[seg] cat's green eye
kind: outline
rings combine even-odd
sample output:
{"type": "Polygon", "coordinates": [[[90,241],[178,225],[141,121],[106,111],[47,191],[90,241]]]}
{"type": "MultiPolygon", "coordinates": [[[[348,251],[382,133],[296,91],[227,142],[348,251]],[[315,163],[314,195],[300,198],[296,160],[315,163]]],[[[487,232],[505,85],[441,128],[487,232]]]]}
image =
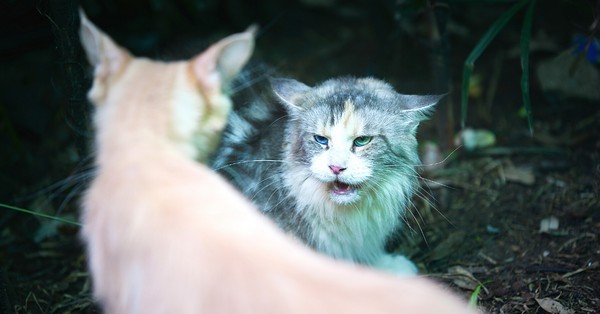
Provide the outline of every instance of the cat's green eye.
{"type": "Polygon", "coordinates": [[[318,135],[314,135],[314,140],[318,143],[322,145],[328,145],[328,138],[318,135]]]}
{"type": "Polygon", "coordinates": [[[355,147],[359,147],[364,146],[370,143],[372,139],[372,137],[370,136],[361,136],[354,139],[353,144],[355,147]]]}

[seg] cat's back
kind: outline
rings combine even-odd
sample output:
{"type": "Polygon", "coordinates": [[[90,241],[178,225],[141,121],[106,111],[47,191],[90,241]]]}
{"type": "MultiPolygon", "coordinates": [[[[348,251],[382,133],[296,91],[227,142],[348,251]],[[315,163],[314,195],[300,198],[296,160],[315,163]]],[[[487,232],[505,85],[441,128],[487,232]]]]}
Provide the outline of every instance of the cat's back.
{"type": "Polygon", "coordinates": [[[246,144],[253,147],[269,138],[274,138],[283,132],[285,109],[275,100],[269,80],[272,71],[264,66],[258,65],[245,69],[232,83],[230,98],[231,97],[233,104],[233,110],[230,114],[228,124],[224,132],[222,142],[233,146],[246,144]]]}
{"type": "Polygon", "coordinates": [[[273,200],[276,201],[274,185],[264,186],[272,180],[278,180],[279,167],[282,161],[282,155],[284,144],[284,131],[287,118],[284,108],[275,99],[269,81],[270,72],[266,67],[258,66],[257,67],[244,70],[232,84],[232,92],[233,110],[230,115],[219,146],[212,159],[211,166],[228,179],[254,201],[262,195],[271,195],[273,200]]]}

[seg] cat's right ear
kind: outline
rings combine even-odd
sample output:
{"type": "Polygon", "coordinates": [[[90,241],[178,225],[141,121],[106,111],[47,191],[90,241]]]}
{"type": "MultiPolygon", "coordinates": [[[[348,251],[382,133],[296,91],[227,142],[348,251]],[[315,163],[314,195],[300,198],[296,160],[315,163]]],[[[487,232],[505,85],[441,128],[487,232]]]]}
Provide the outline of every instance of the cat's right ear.
{"type": "Polygon", "coordinates": [[[281,102],[286,106],[288,110],[296,111],[300,111],[304,109],[298,105],[298,100],[302,95],[311,90],[312,88],[296,80],[283,78],[271,78],[270,83],[274,93],[281,102]]]}
{"type": "Polygon", "coordinates": [[[241,33],[231,35],[212,45],[207,49],[192,60],[192,69],[199,83],[206,92],[213,93],[220,93],[224,85],[232,80],[236,76],[251,57],[254,47],[254,42],[257,30],[256,26],[252,25],[245,31],[241,33]]]}

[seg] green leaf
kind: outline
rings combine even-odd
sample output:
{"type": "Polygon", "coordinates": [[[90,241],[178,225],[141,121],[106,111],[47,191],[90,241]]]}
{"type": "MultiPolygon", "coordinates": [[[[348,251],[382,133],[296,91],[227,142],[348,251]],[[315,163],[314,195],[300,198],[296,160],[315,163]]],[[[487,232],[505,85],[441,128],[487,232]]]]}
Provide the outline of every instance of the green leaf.
{"type": "Polygon", "coordinates": [[[520,41],[520,52],[522,71],[521,86],[523,103],[526,113],[530,134],[533,135],[533,122],[531,106],[529,84],[529,47],[530,39],[533,17],[533,13],[535,4],[535,0],[531,0],[523,22],[523,24],[520,41]]]}
{"type": "Polygon", "coordinates": [[[50,219],[64,223],[78,226],[82,226],[82,224],[78,223],[78,222],[66,219],[37,212],[30,210],[17,207],[5,204],[0,203],[0,207],[2,207],[13,210],[26,213],[45,218],[50,219]]]}
{"type": "Polygon", "coordinates": [[[482,286],[483,285],[479,284],[469,298],[468,305],[471,308],[475,309],[477,306],[478,297],[480,293],[482,286]]]}
{"type": "Polygon", "coordinates": [[[464,66],[461,99],[461,125],[464,129],[467,116],[468,98],[468,88],[471,74],[473,70],[475,62],[485,50],[498,33],[517,12],[526,4],[532,0],[522,0],[515,4],[502,14],[492,25],[482,37],[471,52],[465,61],[464,66]]]}

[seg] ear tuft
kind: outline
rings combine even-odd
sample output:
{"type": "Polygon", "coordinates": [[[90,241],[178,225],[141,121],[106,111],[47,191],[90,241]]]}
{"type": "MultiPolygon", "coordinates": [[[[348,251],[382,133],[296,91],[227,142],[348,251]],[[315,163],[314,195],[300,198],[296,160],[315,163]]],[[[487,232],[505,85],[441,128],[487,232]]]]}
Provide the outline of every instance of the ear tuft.
{"type": "Polygon", "coordinates": [[[399,100],[401,107],[400,111],[405,113],[410,112],[414,112],[419,120],[425,119],[433,109],[433,108],[441,99],[448,94],[436,95],[407,95],[399,94],[399,100]]]}
{"type": "Polygon", "coordinates": [[[283,78],[271,78],[270,81],[271,86],[274,92],[277,97],[287,108],[295,111],[302,110],[302,107],[298,105],[297,101],[302,95],[311,90],[312,88],[296,80],[283,78]]]}

